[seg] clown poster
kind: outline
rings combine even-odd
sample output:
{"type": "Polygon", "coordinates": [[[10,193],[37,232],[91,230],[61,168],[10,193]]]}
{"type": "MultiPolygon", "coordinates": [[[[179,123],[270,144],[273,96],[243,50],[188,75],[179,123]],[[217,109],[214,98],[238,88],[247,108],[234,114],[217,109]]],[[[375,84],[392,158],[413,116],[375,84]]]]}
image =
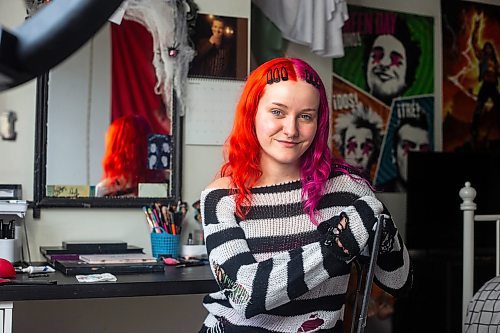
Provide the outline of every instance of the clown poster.
{"type": "Polygon", "coordinates": [[[500,95],[499,90],[500,60],[498,52],[500,48],[500,6],[489,5],[465,1],[442,1],[443,59],[443,151],[479,151],[500,152],[500,95]]]}
{"type": "Polygon", "coordinates": [[[429,17],[349,5],[349,20],[344,23],[343,31],[345,57],[333,60],[332,105],[333,112],[332,119],[333,155],[344,158],[346,162],[360,169],[362,173],[376,185],[377,172],[383,172],[386,167],[394,169],[395,165],[379,165],[380,153],[385,149],[384,145],[392,146],[392,142],[384,139],[395,98],[434,94],[433,81],[434,74],[433,55],[433,18],[429,17]]]}

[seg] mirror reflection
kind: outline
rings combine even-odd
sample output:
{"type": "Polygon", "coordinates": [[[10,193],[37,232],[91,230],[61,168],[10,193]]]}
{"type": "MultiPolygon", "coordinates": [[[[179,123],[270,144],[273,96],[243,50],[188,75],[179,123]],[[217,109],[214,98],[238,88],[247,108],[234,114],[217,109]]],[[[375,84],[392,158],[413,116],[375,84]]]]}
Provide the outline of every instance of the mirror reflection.
{"type": "Polygon", "coordinates": [[[124,18],[120,25],[109,23],[88,43],[70,58],[49,73],[48,91],[46,197],[167,197],[171,197],[172,160],[173,148],[172,105],[169,94],[159,86],[153,63],[153,37],[144,25],[124,18]]]}

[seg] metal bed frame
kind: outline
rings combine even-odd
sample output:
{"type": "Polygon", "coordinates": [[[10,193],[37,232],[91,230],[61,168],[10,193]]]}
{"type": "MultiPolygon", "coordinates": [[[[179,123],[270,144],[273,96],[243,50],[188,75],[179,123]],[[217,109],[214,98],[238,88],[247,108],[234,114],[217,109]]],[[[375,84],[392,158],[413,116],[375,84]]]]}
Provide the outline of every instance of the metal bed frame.
{"type": "Polygon", "coordinates": [[[488,215],[481,215],[475,214],[476,206],[474,200],[477,194],[476,190],[472,187],[471,183],[467,181],[464,187],[458,192],[462,200],[460,208],[463,212],[463,289],[462,294],[463,298],[462,303],[462,320],[463,332],[465,332],[465,323],[468,306],[471,301],[473,296],[474,272],[474,224],[478,222],[491,221],[496,221],[496,276],[500,276],[500,214],[488,215]]]}

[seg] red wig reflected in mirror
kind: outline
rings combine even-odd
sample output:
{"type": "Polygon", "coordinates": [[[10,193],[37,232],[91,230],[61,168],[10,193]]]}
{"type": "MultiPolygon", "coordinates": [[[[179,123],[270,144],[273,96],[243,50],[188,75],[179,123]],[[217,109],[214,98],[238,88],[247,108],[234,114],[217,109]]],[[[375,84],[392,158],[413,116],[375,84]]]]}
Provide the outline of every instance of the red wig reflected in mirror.
{"type": "Polygon", "coordinates": [[[148,169],[148,138],[152,133],[151,129],[146,120],[141,115],[125,115],[113,121],[110,125],[107,132],[105,142],[105,151],[102,163],[103,167],[103,178],[101,182],[96,185],[96,196],[100,197],[109,196],[138,196],[138,183],[164,182],[164,176],[162,170],[152,170],[148,169]]]}

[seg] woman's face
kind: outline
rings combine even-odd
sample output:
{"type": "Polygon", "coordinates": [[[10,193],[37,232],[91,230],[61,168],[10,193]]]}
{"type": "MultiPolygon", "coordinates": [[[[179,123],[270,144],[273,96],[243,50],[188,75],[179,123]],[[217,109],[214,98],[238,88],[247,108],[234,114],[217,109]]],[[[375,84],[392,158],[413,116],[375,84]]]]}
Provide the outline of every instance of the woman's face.
{"type": "Polygon", "coordinates": [[[276,168],[294,166],[299,167],[301,157],[310,146],[313,141],[317,130],[319,99],[319,90],[305,81],[293,81],[289,80],[267,85],[259,102],[255,120],[256,135],[261,147],[261,167],[264,172],[267,167],[276,168]]]}

